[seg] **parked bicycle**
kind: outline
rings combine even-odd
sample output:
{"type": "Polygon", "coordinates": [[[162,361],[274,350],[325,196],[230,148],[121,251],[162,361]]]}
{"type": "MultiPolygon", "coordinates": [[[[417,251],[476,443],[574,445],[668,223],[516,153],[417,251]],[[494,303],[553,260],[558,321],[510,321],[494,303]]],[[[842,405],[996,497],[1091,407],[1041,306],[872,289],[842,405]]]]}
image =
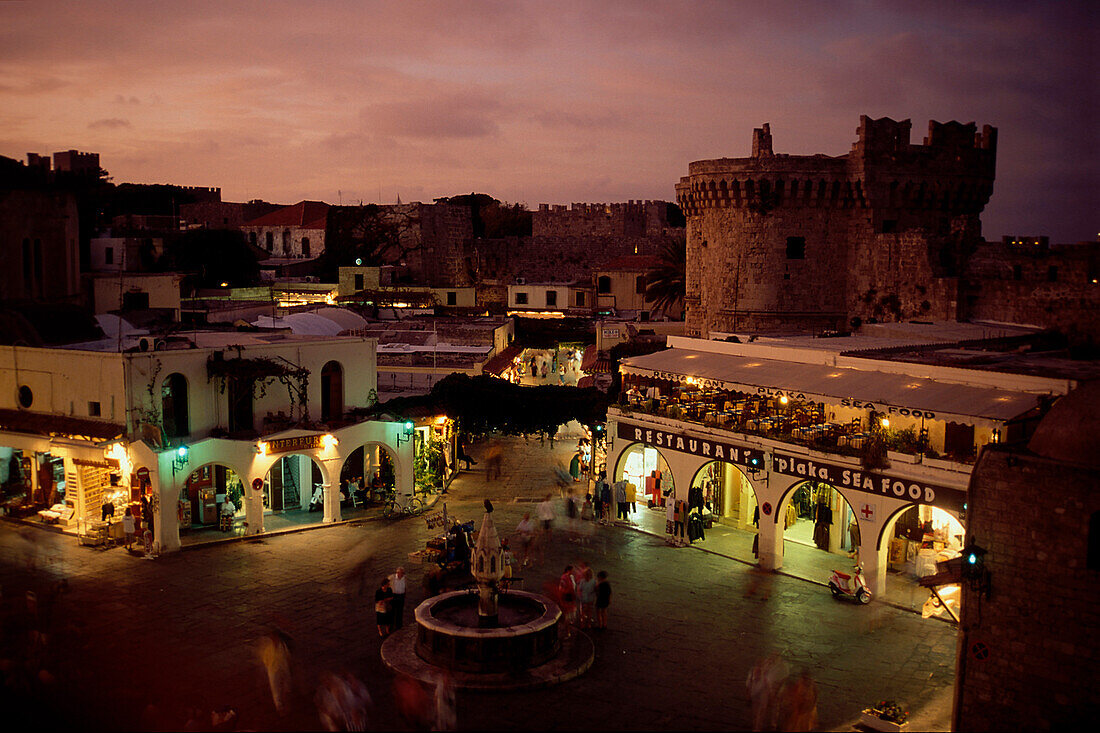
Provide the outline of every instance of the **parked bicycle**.
{"type": "Polygon", "coordinates": [[[416,493],[403,495],[409,499],[402,506],[398,501],[398,496],[397,492],[390,492],[385,496],[383,507],[382,516],[386,518],[393,518],[411,515],[412,516],[417,516],[423,513],[427,506],[424,498],[416,493]]]}

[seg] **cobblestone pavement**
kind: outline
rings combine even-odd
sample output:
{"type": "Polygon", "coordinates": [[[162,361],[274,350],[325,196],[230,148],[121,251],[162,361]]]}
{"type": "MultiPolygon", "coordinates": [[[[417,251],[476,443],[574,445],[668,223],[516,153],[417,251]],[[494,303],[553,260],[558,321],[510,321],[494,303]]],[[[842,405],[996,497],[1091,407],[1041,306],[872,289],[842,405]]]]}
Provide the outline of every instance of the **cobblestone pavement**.
{"type": "MultiPolygon", "coordinates": [[[[55,678],[23,689],[6,688],[6,714],[22,711],[37,725],[68,724],[94,729],[182,728],[187,708],[236,707],[242,729],[281,730],[319,727],[312,696],[322,672],[349,669],[367,683],[376,702],[370,728],[408,729],[395,710],[391,673],[381,664],[370,595],[383,575],[404,563],[412,578],[406,620],[422,597],[422,567],[408,563],[408,555],[436,532],[416,517],[396,521],[367,521],[266,538],[195,548],[147,562],[120,549],[102,551],[78,546],[74,538],[7,523],[0,524],[0,581],[4,594],[4,659],[21,658],[16,643],[28,621],[20,611],[26,589],[39,593],[39,624],[49,628],[45,665],[55,678]],[[277,622],[293,636],[295,698],[287,716],[277,716],[256,651],[256,639],[277,622]],[[365,559],[365,585],[361,596],[353,570],[365,559]],[[51,592],[63,578],[69,586],[50,604],[51,592]]],[[[716,554],[668,547],[659,537],[619,527],[596,527],[587,544],[570,541],[559,531],[544,560],[524,572],[527,589],[537,589],[577,558],[609,572],[614,590],[608,630],[594,633],[597,660],[581,678],[549,689],[506,694],[458,693],[458,721],[461,729],[691,729],[712,730],[747,729],[751,722],[744,680],[755,661],[777,650],[795,670],[806,666],[818,684],[820,726],[825,729],[850,730],[862,706],[893,697],[911,706],[914,729],[947,730],[954,673],[955,629],[877,602],[865,607],[834,601],[821,586],[787,576],[765,573],[716,554]]],[[[458,477],[446,498],[450,512],[463,519],[480,519],[482,498],[492,498],[503,535],[548,492],[558,493],[549,467],[568,458],[570,441],[550,446],[510,439],[505,442],[503,478],[487,485],[482,464],[458,477]]]]}

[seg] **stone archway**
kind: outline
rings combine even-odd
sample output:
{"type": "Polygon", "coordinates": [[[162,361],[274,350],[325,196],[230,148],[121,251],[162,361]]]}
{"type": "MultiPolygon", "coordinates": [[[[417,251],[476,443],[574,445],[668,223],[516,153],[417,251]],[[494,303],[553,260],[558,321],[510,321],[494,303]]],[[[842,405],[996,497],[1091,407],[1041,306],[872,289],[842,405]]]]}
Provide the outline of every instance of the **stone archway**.
{"type": "Polygon", "coordinates": [[[755,527],[753,520],[759,500],[754,486],[743,470],[731,461],[713,460],[699,465],[689,484],[690,488],[700,487],[703,491],[705,504],[713,504],[711,509],[716,521],[747,530],[755,527]],[[708,503],[708,490],[710,499],[708,503]]]}
{"type": "Polygon", "coordinates": [[[676,490],[674,476],[667,458],[659,449],[641,442],[634,442],[618,453],[614,469],[608,479],[613,482],[626,478],[637,487],[639,501],[645,501],[646,477],[650,476],[652,471],[660,471],[662,493],[676,490]]]}
{"type": "Polygon", "coordinates": [[[168,506],[175,506],[180,531],[219,527],[221,516],[225,497],[229,499],[235,506],[234,519],[243,515],[245,509],[247,473],[243,473],[230,464],[223,461],[210,461],[190,471],[184,479],[178,482],[178,490],[168,506]]]}
{"type": "Polygon", "coordinates": [[[843,558],[872,545],[873,537],[864,538],[858,520],[854,531],[850,529],[855,513],[852,503],[844,492],[834,485],[823,481],[797,480],[787,487],[778,503],[773,520],[776,528],[776,546],[782,548],[784,569],[808,572],[816,577],[822,574],[827,578],[830,566],[840,563],[836,558],[843,558]]]}
{"type": "Polygon", "coordinates": [[[339,482],[357,483],[363,500],[369,503],[378,501],[383,493],[394,491],[401,485],[400,478],[401,468],[398,457],[390,446],[378,441],[366,441],[351,451],[342,462],[339,475],[339,482]]]}

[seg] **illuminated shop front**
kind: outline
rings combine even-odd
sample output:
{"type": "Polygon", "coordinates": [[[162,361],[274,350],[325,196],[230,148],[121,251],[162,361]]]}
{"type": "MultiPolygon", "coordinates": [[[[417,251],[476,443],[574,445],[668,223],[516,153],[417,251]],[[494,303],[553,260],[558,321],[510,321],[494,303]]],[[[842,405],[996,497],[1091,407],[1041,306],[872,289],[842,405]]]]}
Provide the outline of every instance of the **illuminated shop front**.
{"type": "Polygon", "coordinates": [[[621,403],[609,409],[609,434],[615,438],[608,460],[634,473],[653,471],[660,460],[663,481],[674,485],[676,499],[700,501],[713,520],[742,530],[757,531],[758,563],[767,570],[785,567],[785,547],[793,543],[860,560],[873,592],[885,590],[888,570],[911,581],[936,572],[936,564],[955,556],[965,543],[966,488],[975,456],[983,444],[1023,435],[1045,403],[1068,388],[1065,380],[989,373],[842,356],[830,352],[672,337],[667,350],[622,361],[624,390],[621,403]]]}

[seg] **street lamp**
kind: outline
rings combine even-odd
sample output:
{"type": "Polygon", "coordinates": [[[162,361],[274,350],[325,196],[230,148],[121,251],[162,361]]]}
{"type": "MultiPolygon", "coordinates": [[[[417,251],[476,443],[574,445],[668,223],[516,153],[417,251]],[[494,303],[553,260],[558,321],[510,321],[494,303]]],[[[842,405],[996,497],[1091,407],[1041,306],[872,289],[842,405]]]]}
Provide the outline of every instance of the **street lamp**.
{"type": "Polygon", "coordinates": [[[175,476],[179,469],[180,469],[189,462],[189,448],[185,445],[181,445],[174,451],[172,466],[173,476],[175,476]]]}

